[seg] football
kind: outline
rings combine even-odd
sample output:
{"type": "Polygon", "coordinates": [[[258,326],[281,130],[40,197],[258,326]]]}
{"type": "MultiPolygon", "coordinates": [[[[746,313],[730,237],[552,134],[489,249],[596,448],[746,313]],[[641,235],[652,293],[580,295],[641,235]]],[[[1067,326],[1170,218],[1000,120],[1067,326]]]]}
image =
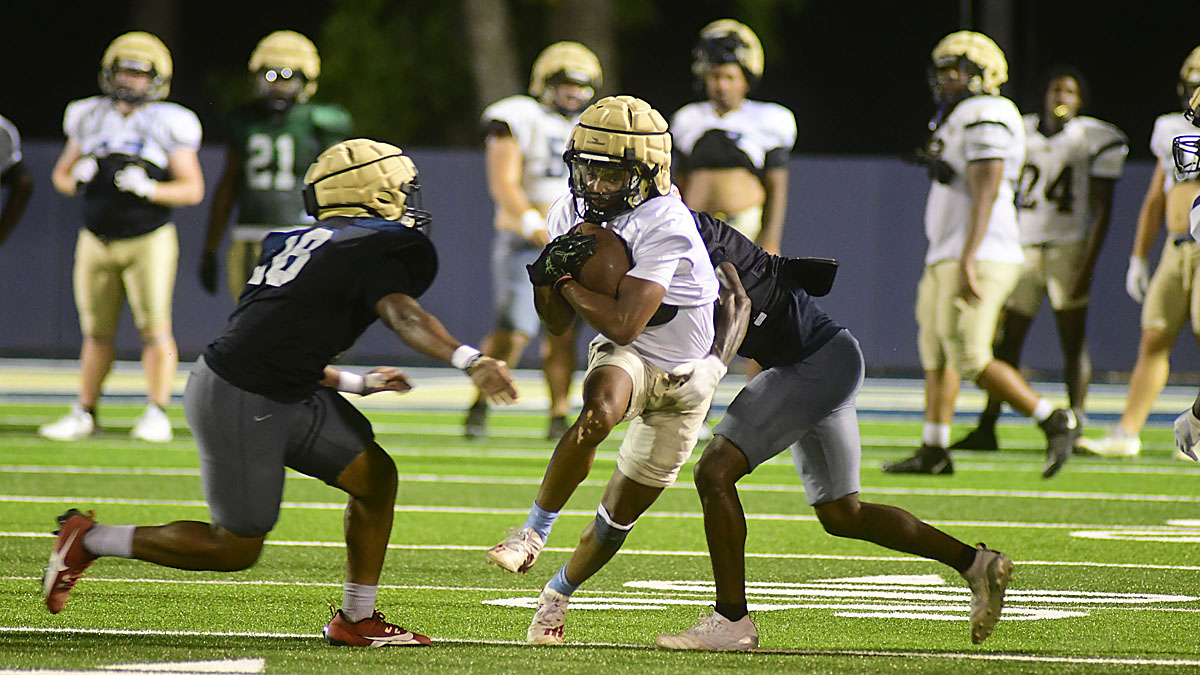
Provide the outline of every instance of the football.
{"type": "Polygon", "coordinates": [[[592,291],[612,297],[616,296],[618,287],[622,279],[632,266],[632,259],[628,245],[619,235],[599,225],[585,222],[576,227],[575,231],[585,234],[594,234],[596,238],[596,245],[592,256],[585,262],[574,276],[577,282],[592,291]]]}

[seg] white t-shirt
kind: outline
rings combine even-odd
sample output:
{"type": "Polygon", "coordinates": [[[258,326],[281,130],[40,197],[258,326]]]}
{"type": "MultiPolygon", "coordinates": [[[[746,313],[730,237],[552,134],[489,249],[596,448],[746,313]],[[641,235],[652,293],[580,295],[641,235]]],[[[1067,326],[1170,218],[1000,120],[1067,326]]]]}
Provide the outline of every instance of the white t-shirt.
{"type": "Polygon", "coordinates": [[[1025,155],[1024,127],[1019,111],[1009,99],[1000,96],[980,95],[961,100],[934,132],[927,150],[955,172],[949,183],[932,181],[925,212],[925,231],[929,243],[925,264],[961,258],[969,227],[970,194],[966,180],[967,165],[973,160],[1003,159],[1003,176],[985,235],[973,259],[998,262],[1021,263],[1024,258],[1021,248],[1014,201],[1014,190],[1025,155]]]}
{"type": "MultiPolygon", "coordinates": [[[[1169,191],[1180,180],[1176,173],[1173,155],[1173,140],[1179,136],[1196,135],[1199,131],[1179,112],[1161,115],[1156,119],[1153,129],[1150,144],[1150,148],[1164,174],[1164,193],[1169,191]]],[[[1197,180],[1197,176],[1191,176],[1186,180],[1197,180]]]]}
{"type": "MultiPolygon", "coordinates": [[[[680,308],[675,317],[662,325],[646,328],[630,345],[649,362],[667,371],[686,362],[702,358],[710,352],[714,336],[713,304],[718,294],[718,283],[708,254],[690,211],[678,197],[667,196],[653,198],[604,225],[626,240],[634,262],[627,275],[656,283],[667,290],[662,302],[680,308]]],[[[551,238],[563,235],[582,220],[575,208],[575,199],[568,194],[552,204],[548,217],[548,228],[551,238]]]]}
{"type": "Polygon", "coordinates": [[[522,153],[523,167],[521,184],[529,200],[536,204],[548,204],[569,191],[566,163],[562,160],[572,130],[578,119],[578,115],[568,118],[547,109],[534,98],[523,95],[516,95],[499,100],[486,108],[482,116],[485,125],[491,122],[502,122],[508,126],[522,153]]]}
{"type": "Polygon", "coordinates": [[[20,162],[22,157],[21,150],[20,136],[15,126],[6,118],[0,115],[0,176],[6,172],[15,165],[20,162]]]}
{"type": "Polygon", "coordinates": [[[1075,242],[1085,239],[1091,222],[1089,209],[1090,181],[1092,177],[1115,180],[1122,176],[1129,143],[1124,135],[1116,126],[1091,117],[1078,116],[1068,121],[1059,132],[1048,137],[1038,131],[1039,115],[1030,114],[1023,117],[1026,134],[1026,159],[1020,175],[1017,202],[1022,245],[1075,242]]]}
{"type": "MultiPolygon", "coordinates": [[[[781,149],[789,152],[796,142],[797,130],[795,118],[789,109],[774,103],[746,100],[736,109],[719,116],[712,101],[697,102],[685,105],[676,112],[670,123],[674,149],[686,156],[691,156],[699,140],[713,130],[724,133],[726,140],[745,156],[757,171],[763,171],[768,151],[781,149]]],[[[722,165],[736,165],[730,157],[714,158],[722,165]]],[[[700,161],[701,166],[707,166],[708,162],[700,161]]]]}
{"type": "Polygon", "coordinates": [[[168,158],[177,151],[185,149],[199,150],[202,134],[201,124],[193,111],[174,103],[161,101],[149,102],[138,106],[127,116],[117,110],[112,100],[105,96],[97,96],[70,102],[64,114],[63,128],[66,136],[80,147],[83,154],[102,158],[116,153],[140,158],[165,170],[168,164],[168,158]]]}

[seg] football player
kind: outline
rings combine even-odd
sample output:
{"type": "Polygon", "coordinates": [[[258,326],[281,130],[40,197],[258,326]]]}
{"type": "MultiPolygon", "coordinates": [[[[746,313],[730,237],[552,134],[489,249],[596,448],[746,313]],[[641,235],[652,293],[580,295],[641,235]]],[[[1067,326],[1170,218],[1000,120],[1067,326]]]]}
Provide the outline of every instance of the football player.
{"type": "MultiPolygon", "coordinates": [[[[696,213],[696,223],[721,283],[721,300],[717,306],[716,336],[709,362],[716,366],[729,363],[735,352],[766,367],[736,395],[693,471],[704,512],[706,534],[716,582],[716,609],[687,631],[657,637],[658,646],[676,649],[744,651],[758,647],[758,631],[748,614],[745,590],[745,555],[746,521],[735,483],[754,469],[789,448],[809,501],[827,532],[938,560],[956,569],[968,582],[972,592],[970,621],[972,641],[977,644],[987,638],[998,619],[1013,565],[1009,558],[984,546],[972,547],[928,525],[901,508],[859,501],[861,448],[855,403],[864,375],[864,359],[857,340],[818,306],[809,295],[827,293],[828,287],[813,289],[810,261],[786,259],[766,253],[733,228],[705,213],[696,213]]],[[[689,380],[681,389],[695,386],[689,380]]]]}
{"type": "MultiPolygon", "coordinates": [[[[495,327],[482,343],[483,353],[517,364],[528,343],[539,334],[540,323],[533,304],[532,289],[526,278],[525,267],[534,261],[547,241],[546,216],[550,204],[568,191],[566,167],[561,158],[572,128],[602,82],[602,71],[597,57],[583,44],[561,41],[545,48],[533,64],[528,96],[515,95],[490,104],[481,115],[486,131],[486,163],[489,192],[495,204],[492,261],[495,327]]],[[[566,431],[570,387],[575,366],[576,327],[572,327],[560,335],[547,334],[542,365],[550,399],[548,439],[558,439],[566,431]]],[[[464,421],[464,435],[471,438],[487,436],[487,407],[485,397],[477,396],[464,421]]]]}
{"type": "Polygon", "coordinates": [[[96,410],[103,384],[114,360],[114,340],[123,301],[126,295],[143,342],[142,361],[147,381],[149,404],[131,429],[133,438],[164,443],[174,436],[167,414],[179,354],[172,331],[172,300],[178,260],[178,239],[171,208],[198,204],[204,196],[204,181],[197,155],[202,133],[200,122],[191,110],[165,100],[171,84],[172,62],[169,51],[158,38],[146,32],[130,32],[117,37],[103,53],[99,81],[103,94],[71,102],[65,110],[63,127],[68,140],[51,174],[55,189],[67,196],[82,194],[84,228],[79,231],[75,253],[74,290],[83,336],[79,398],[65,417],[39,428],[42,437],[68,442],[92,435],[97,427],[96,410]]]}
{"type": "MultiPolygon", "coordinates": [[[[1117,425],[1104,437],[1097,439],[1081,439],[1079,445],[1085,450],[1104,457],[1130,457],[1138,455],[1141,449],[1139,434],[1155,401],[1168,380],[1170,350],[1186,324],[1200,343],[1200,314],[1195,309],[1200,301],[1200,285],[1193,281],[1200,270],[1200,246],[1192,234],[1189,213],[1200,194],[1200,173],[1194,163],[1176,166],[1173,148],[1177,137],[1194,136],[1195,130],[1183,112],[1170,112],[1157,117],[1149,146],[1157,161],[1142,205],[1126,278],[1126,289],[1131,298],[1143,305],[1141,320],[1142,330],[1137,359],[1131,375],[1123,413],[1117,425]],[[1146,259],[1165,218],[1167,233],[1158,264],[1151,279],[1146,259]]],[[[1199,45],[1187,56],[1179,73],[1177,90],[1183,110],[1191,109],[1189,103],[1200,86],[1200,49],[1199,45]]]]}
{"type": "Polygon", "coordinates": [[[33,190],[33,181],[22,160],[20,137],[16,127],[6,118],[0,115],[0,188],[7,189],[8,193],[0,213],[0,247],[19,221],[30,198],[33,190]]]}
{"type": "Polygon", "coordinates": [[[339,391],[365,395],[381,391],[407,392],[411,384],[400,369],[379,366],[365,376],[328,365],[378,319],[418,352],[458,367],[494,402],[512,402],[518,395],[505,365],[454,339],[416,300],[431,284],[439,263],[432,243],[422,231],[432,217],[418,208],[417,170],[395,145],[357,138],[326,149],[304,175],[304,200],[316,223],[309,228],[271,235],[224,332],[209,344],[195,364],[185,392],[185,412],[198,446],[202,479],[213,523],[179,521],[155,527],[107,526],[73,508],[63,515],[44,581],[45,602],[52,614],[61,611],[78,579],[98,556],[132,558],[178,569],[232,571],[252,567],[279,515],[286,466],[321,480],[350,494],[346,512],[347,569],[342,604],[323,631],[329,644],[376,647],[429,645],[430,639],[390,623],[375,609],[377,589],[392,524],[397,475],[393,461],[375,441],[370,423],[339,391]]]}
{"type": "Polygon", "coordinates": [[[578,314],[600,332],[590,345],[582,412],[557,444],[524,527],[487,552],[488,560],[511,572],[525,572],[535,563],[561,507],[589,472],[597,447],[620,421],[629,420],[614,472],[606,488],[593,523],[587,526],[571,558],[543,588],[526,639],[535,644],[562,644],[569,596],[616,554],[637,519],[673,481],[694,448],[711,396],[725,368],[708,368],[696,376],[695,394],[686,400],[667,390],[709,352],[713,337],[713,306],[719,284],[688,208],[671,193],[671,139],[665,119],[646,102],[630,96],[605,97],[584,111],[569,140],[565,160],[570,172],[570,191],[550,208],[548,227],[553,239],[529,269],[539,315],[550,332],[564,333],[578,314]],[[571,272],[589,256],[595,237],[571,231],[582,222],[600,224],[621,236],[629,245],[633,266],[621,280],[615,298],[593,292],[574,280],[571,272]]]}
{"type": "Polygon", "coordinates": [[[201,284],[210,295],[216,293],[218,270],[216,253],[236,203],[237,217],[227,258],[227,281],[235,301],[259,258],[262,239],[272,230],[297,229],[312,221],[304,211],[300,188],[305,170],[326,147],[351,136],[352,121],[348,112],[334,105],[311,102],[320,72],[320,59],[316,47],[304,34],[282,29],[265,36],[253,50],[248,63],[255,100],[235,110],[230,119],[230,142],[226,149],[225,167],[213,195],[200,269],[201,284]]]}
{"type": "Polygon", "coordinates": [[[992,344],[1000,310],[1016,285],[1023,260],[1013,193],[1025,156],[1024,125],[1014,103],[999,94],[999,88],[1007,79],[1007,64],[1003,52],[989,37],[977,32],[959,31],[942,38],[932,52],[930,83],[938,108],[930,124],[932,134],[924,150],[932,179],[925,212],[925,231],[929,243],[917,296],[918,345],[925,376],[926,406],[921,448],[909,459],[884,466],[886,472],[952,475],[953,466],[947,446],[961,377],[973,380],[990,395],[1037,421],[1047,438],[1047,461],[1041,473],[1046,479],[1055,475],[1069,458],[1079,430],[1073,411],[1057,408],[1034,392],[1013,366],[992,356],[992,344]]]}
{"type": "Polygon", "coordinates": [[[717,215],[769,252],[779,254],[788,196],[788,157],[798,135],[793,113],[781,105],[747,99],[763,75],[764,55],[759,39],[749,27],[732,19],[720,19],[704,27],[694,51],[693,73],[708,100],[686,105],[677,111],[671,121],[675,153],[674,176],[686,203],[694,209],[717,215]]]}
{"type": "MultiPolygon", "coordinates": [[[[1018,282],[1003,311],[995,357],[1016,367],[1031,324],[1047,294],[1053,309],[1064,357],[1064,377],[1070,405],[1082,427],[1084,402],[1092,371],[1085,338],[1089,292],[1096,262],[1108,231],[1115,183],[1122,175],[1129,141],[1116,126],[1078,113],[1087,105],[1087,86],[1083,75],[1070,66],[1056,66],[1047,72],[1042,85],[1042,109],[1040,114],[1025,114],[1026,161],[1021,171],[1017,196],[1018,224],[1025,259],[1018,282]]],[[[976,428],[950,448],[954,449],[997,450],[995,428],[1002,405],[990,396],[976,428]]]]}

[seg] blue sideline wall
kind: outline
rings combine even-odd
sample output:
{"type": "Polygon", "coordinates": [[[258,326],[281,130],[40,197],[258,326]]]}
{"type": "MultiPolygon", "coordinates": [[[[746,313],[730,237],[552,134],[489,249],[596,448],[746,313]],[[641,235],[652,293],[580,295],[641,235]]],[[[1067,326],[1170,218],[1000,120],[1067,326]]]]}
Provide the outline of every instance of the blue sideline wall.
{"type": "MultiPolygon", "coordinates": [[[[922,214],[928,183],[923,171],[889,158],[800,157],[792,160],[790,196],[784,246],[786,254],[833,256],[843,261],[834,291],[820,303],[861,340],[872,374],[919,373],[913,305],[925,247],[922,214]]],[[[60,145],[36,141],[25,148],[26,163],[36,179],[35,195],[23,219],[0,252],[0,357],[77,357],[80,342],[71,281],[74,242],[81,223],[79,201],[62,197],[53,190],[48,177],[60,145]]],[[[421,299],[459,339],[477,344],[490,328],[493,320],[489,258],[492,206],[486,191],[482,152],[473,150],[415,150],[411,152],[421,170],[426,207],[435,213],[434,237],[442,264],[435,286],[421,299]]],[[[1139,308],[1124,293],[1124,275],[1139,206],[1152,170],[1150,162],[1134,162],[1117,188],[1112,228],[1097,269],[1089,327],[1094,367],[1097,371],[1128,371],[1134,363],[1139,335],[1139,308]]],[[[233,302],[223,285],[216,297],[207,295],[198,285],[197,268],[208,211],[208,200],[200,206],[177,210],[181,255],[174,312],[175,330],[183,360],[192,359],[222,328],[233,302]]],[[[414,364],[427,362],[376,325],[345,358],[353,362],[414,364]]],[[[1025,350],[1025,364],[1036,369],[1057,370],[1062,362],[1049,308],[1043,308],[1025,350]]],[[[117,342],[120,358],[137,358],[141,344],[126,308],[117,342]]],[[[1173,363],[1177,371],[1197,370],[1196,346],[1185,336],[1176,347],[1173,363]]],[[[208,147],[200,155],[210,195],[222,165],[222,150],[208,147]]],[[[522,365],[536,365],[536,350],[529,349],[522,365]]]]}

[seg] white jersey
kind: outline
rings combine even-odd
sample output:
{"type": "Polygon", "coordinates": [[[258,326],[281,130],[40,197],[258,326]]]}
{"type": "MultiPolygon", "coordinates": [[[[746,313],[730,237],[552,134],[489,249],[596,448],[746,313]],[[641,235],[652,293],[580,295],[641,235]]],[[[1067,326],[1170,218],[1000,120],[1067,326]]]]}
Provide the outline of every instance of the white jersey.
{"type": "Polygon", "coordinates": [[[71,102],[66,108],[63,124],[64,134],[79,146],[83,154],[102,158],[112,155],[125,155],[141,159],[166,171],[169,156],[180,150],[199,150],[202,134],[200,121],[192,111],[175,103],[161,101],[149,102],[138,106],[127,116],[117,110],[112,100],[105,96],[96,96],[71,102]]]}
{"type": "Polygon", "coordinates": [[[784,165],[797,137],[796,121],[791,111],[779,104],[747,100],[736,109],[719,116],[711,100],[687,104],[676,112],[670,123],[674,149],[685,157],[685,169],[743,167],[756,172],[784,165]]]}
{"type": "Polygon", "coordinates": [[[567,118],[545,107],[534,98],[523,95],[514,95],[500,100],[487,107],[482,114],[483,123],[501,122],[507,125],[520,148],[523,160],[521,185],[530,201],[535,204],[549,204],[569,191],[566,163],[562,160],[572,130],[578,120],[578,115],[567,118]]]}
{"type": "MultiPolygon", "coordinates": [[[[1181,112],[1163,114],[1156,119],[1151,136],[1150,149],[1163,173],[1165,178],[1164,185],[1164,193],[1169,191],[1180,179],[1176,174],[1175,165],[1173,157],[1173,140],[1179,136],[1196,135],[1197,129],[1185,118],[1181,112]]],[[[1200,177],[1192,176],[1186,180],[1196,180],[1200,177]]]]}
{"type": "Polygon", "coordinates": [[[944,260],[961,258],[969,227],[970,196],[966,180],[967,167],[970,162],[989,159],[1003,159],[1003,175],[986,232],[975,256],[976,260],[1019,263],[1024,259],[1020,243],[1014,199],[1015,187],[1025,155],[1024,128],[1019,111],[1009,99],[1000,96],[980,95],[960,101],[934,132],[927,151],[954,171],[948,183],[932,181],[925,212],[925,230],[929,245],[924,263],[931,264],[944,260]]]}
{"type": "Polygon", "coordinates": [[[1122,176],[1129,143],[1124,134],[1116,126],[1091,117],[1077,116],[1068,121],[1059,132],[1047,137],[1038,129],[1040,115],[1030,114],[1023,117],[1026,135],[1026,159],[1020,175],[1017,200],[1019,228],[1023,245],[1076,242],[1085,239],[1091,222],[1089,212],[1090,178],[1117,180],[1122,176]]]}
{"type": "MultiPolygon", "coordinates": [[[[634,264],[627,275],[656,283],[667,290],[662,302],[680,308],[675,317],[663,324],[646,328],[630,345],[645,359],[659,368],[669,371],[679,365],[706,356],[710,351],[714,337],[713,304],[718,294],[718,284],[709,256],[690,211],[678,197],[666,196],[651,199],[610,221],[606,226],[624,239],[630,248],[634,264]]],[[[551,238],[560,236],[582,221],[576,211],[574,197],[568,194],[554,203],[548,215],[548,227],[551,238]]]]}
{"type": "Polygon", "coordinates": [[[6,118],[0,115],[0,175],[5,173],[22,160],[21,146],[19,133],[14,125],[6,118]]]}

